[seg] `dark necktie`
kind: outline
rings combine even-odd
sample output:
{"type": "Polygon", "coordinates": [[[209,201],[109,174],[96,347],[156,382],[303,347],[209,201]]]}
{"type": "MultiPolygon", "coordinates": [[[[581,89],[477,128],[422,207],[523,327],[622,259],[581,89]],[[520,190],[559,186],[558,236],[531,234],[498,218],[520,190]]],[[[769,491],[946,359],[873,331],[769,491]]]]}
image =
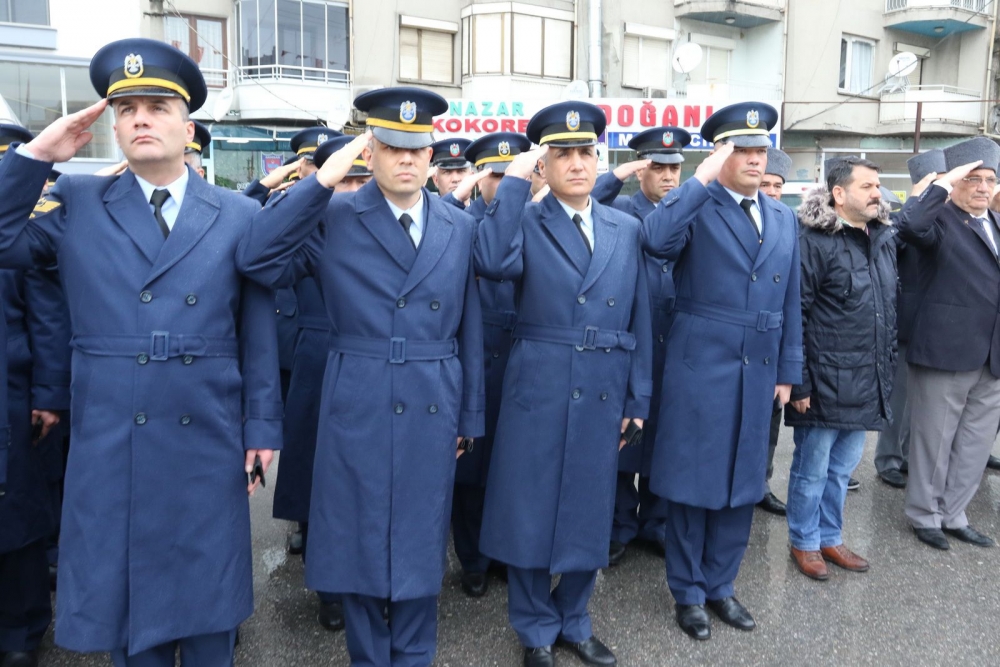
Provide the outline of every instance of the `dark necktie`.
{"type": "Polygon", "coordinates": [[[412,217],[408,213],[404,213],[400,216],[399,221],[406,235],[412,246],[416,249],[416,244],[411,235],[410,234],[410,227],[413,223],[412,217]]]}
{"type": "Polygon", "coordinates": [[[588,251],[591,255],[593,251],[589,239],[586,234],[583,228],[583,221],[581,215],[577,212],[573,217],[573,221],[577,227],[578,231],[583,239],[588,251]]]}
{"type": "Polygon", "coordinates": [[[753,199],[745,198],[740,202],[740,206],[744,211],[751,223],[754,231],[760,237],[760,230],[758,229],[756,221],[752,213],[753,199]]]}
{"type": "Polygon", "coordinates": [[[165,239],[169,236],[170,230],[162,214],[162,206],[170,196],[170,192],[165,189],[155,189],[150,198],[150,202],[154,208],[153,213],[156,220],[165,239]]]}

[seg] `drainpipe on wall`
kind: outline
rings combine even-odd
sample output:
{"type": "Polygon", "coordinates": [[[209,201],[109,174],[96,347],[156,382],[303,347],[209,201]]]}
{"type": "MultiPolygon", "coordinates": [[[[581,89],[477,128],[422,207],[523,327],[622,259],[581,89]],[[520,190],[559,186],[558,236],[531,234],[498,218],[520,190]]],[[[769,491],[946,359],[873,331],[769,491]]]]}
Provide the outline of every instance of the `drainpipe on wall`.
{"type": "Polygon", "coordinates": [[[781,99],[781,117],[780,121],[782,125],[782,145],[784,137],[784,127],[786,123],[785,116],[785,101],[788,60],[788,32],[790,5],[790,0],[785,3],[784,13],[782,43],[783,54],[781,61],[782,65],[780,95],[781,99]]]}
{"type": "Polygon", "coordinates": [[[991,18],[991,34],[988,54],[988,64],[983,95],[984,102],[982,111],[983,125],[983,133],[991,136],[993,128],[989,126],[990,108],[990,101],[993,97],[993,65],[995,57],[994,48],[995,48],[997,23],[998,3],[994,2],[993,14],[991,18]]]}
{"type": "Polygon", "coordinates": [[[588,13],[588,27],[589,37],[588,41],[589,53],[588,81],[590,90],[590,95],[593,99],[602,96],[602,81],[603,77],[602,66],[602,0],[589,0],[588,13]]]}

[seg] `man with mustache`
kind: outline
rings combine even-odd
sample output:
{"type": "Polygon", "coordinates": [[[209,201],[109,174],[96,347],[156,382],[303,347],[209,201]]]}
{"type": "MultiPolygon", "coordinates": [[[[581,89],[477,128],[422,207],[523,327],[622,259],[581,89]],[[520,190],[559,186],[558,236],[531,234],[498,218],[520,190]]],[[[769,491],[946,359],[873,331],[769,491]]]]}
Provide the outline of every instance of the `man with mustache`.
{"type": "Polygon", "coordinates": [[[786,423],[794,428],[795,448],[789,475],[787,514],[792,559],[803,574],[818,581],[829,578],[825,560],[851,572],[866,572],[870,564],[843,544],[842,533],[844,502],[851,473],[862,457],[867,430],[880,431],[887,417],[896,357],[896,230],[889,218],[889,205],[882,200],[877,164],[852,156],[836,160],[827,173],[827,187],[812,191],[799,209],[802,272],[801,301],[805,361],[802,383],[793,387],[790,406],[786,408],[786,423]]]}
{"type": "Polygon", "coordinates": [[[921,249],[925,277],[907,354],[907,398],[911,409],[909,467],[904,512],[919,540],[937,549],[950,549],[947,536],[981,547],[994,547],[994,540],[970,526],[965,510],[980,484],[1000,421],[1000,289],[1000,261],[997,257],[1000,234],[995,213],[989,210],[1000,161],[1000,146],[987,137],[977,137],[945,149],[946,168],[951,169],[918,197],[906,200],[899,225],[901,239],[921,249]]]}
{"type": "Polygon", "coordinates": [[[797,223],[791,211],[758,192],[766,167],[769,129],[777,123],[777,110],[763,103],[749,102],[718,109],[702,126],[701,135],[715,143],[712,155],[642,223],[645,252],[675,262],[674,277],[677,298],[668,339],[659,418],[671,428],[659,430],[652,460],[650,490],[668,501],[666,516],[666,580],[675,600],[677,624],[693,638],[703,640],[712,636],[706,605],[724,622],[746,632],[756,627],[753,617],[734,596],[734,583],[748,542],[755,504],[762,499],[765,489],[768,425],[774,398],[786,404],[793,384],[801,383],[802,353],[797,223]]]}

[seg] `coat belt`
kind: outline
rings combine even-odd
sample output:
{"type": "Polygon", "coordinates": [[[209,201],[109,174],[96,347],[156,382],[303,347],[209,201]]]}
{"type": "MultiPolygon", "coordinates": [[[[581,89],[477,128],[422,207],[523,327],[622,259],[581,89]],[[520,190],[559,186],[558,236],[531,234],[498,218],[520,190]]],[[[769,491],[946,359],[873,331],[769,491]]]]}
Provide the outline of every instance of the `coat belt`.
{"type": "Polygon", "coordinates": [[[631,332],[603,329],[593,326],[573,327],[533,324],[520,322],[514,329],[513,337],[544,342],[570,345],[579,349],[594,350],[600,348],[618,348],[630,351],[636,348],[636,338],[631,332]]]}
{"type": "Polygon", "coordinates": [[[483,323],[488,325],[497,326],[509,331],[515,328],[517,313],[512,311],[501,311],[484,309],[482,312],[483,318],[483,323]]]}
{"type": "Polygon", "coordinates": [[[98,356],[135,356],[141,354],[148,354],[151,361],[164,361],[169,358],[185,356],[206,357],[237,357],[239,353],[239,342],[237,338],[223,337],[214,337],[186,334],[176,334],[164,331],[154,331],[146,335],[74,335],[70,342],[72,349],[98,356]]]}
{"type": "Polygon", "coordinates": [[[372,338],[337,334],[330,337],[330,349],[338,352],[385,360],[392,364],[402,364],[413,361],[431,361],[447,359],[458,355],[458,341],[454,338],[443,340],[416,340],[403,337],[383,338],[372,338]]]}
{"type": "Polygon", "coordinates": [[[781,328],[783,321],[783,313],[767,311],[747,311],[684,298],[677,298],[675,308],[679,312],[683,312],[726,323],[755,328],[760,332],[781,328]]]}
{"type": "Polygon", "coordinates": [[[331,324],[328,317],[315,315],[302,315],[300,314],[297,319],[297,324],[300,329],[306,329],[324,331],[329,331],[331,328],[331,324]]]}
{"type": "Polygon", "coordinates": [[[668,313],[672,312],[674,310],[676,299],[675,297],[667,297],[665,298],[653,298],[651,299],[653,307],[657,309],[662,310],[668,313]]]}

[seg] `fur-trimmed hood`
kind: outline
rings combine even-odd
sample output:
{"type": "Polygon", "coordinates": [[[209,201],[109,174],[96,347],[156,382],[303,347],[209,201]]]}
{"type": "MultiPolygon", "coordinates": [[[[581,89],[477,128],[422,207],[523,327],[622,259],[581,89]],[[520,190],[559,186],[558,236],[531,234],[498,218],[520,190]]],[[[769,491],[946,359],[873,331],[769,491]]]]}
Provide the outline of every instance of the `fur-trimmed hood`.
{"type": "MultiPolygon", "coordinates": [[[[835,212],[829,190],[825,187],[817,187],[808,193],[797,211],[799,221],[803,226],[832,234],[841,231],[843,224],[835,212]]],[[[890,216],[890,206],[884,201],[880,201],[877,221],[882,224],[893,225],[890,216]]]]}

